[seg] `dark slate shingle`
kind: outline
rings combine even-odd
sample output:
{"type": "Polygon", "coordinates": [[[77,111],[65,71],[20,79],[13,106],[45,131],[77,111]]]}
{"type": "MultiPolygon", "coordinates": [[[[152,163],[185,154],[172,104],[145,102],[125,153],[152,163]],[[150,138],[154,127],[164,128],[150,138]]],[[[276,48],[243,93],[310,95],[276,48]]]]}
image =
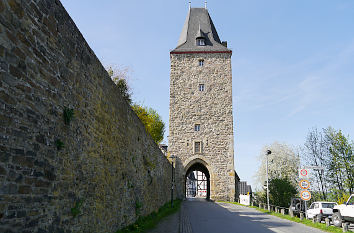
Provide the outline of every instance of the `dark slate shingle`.
{"type": "Polygon", "coordinates": [[[209,14],[207,9],[203,8],[190,8],[177,46],[172,52],[176,52],[207,51],[232,51],[222,45],[219,37],[212,20],[209,14]],[[205,38],[206,46],[196,46],[196,39],[201,32],[205,38]]]}

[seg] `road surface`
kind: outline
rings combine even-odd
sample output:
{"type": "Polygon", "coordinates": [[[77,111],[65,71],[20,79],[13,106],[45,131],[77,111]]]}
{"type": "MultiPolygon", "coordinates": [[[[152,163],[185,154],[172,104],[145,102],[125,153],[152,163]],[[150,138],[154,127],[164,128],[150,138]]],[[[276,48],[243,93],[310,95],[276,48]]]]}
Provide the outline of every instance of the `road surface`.
{"type": "Polygon", "coordinates": [[[153,230],[148,233],[269,233],[273,232],[280,233],[322,233],[323,231],[297,223],[282,219],[260,212],[255,209],[227,203],[217,203],[205,201],[204,199],[188,199],[182,203],[181,213],[177,216],[164,220],[153,230]]]}

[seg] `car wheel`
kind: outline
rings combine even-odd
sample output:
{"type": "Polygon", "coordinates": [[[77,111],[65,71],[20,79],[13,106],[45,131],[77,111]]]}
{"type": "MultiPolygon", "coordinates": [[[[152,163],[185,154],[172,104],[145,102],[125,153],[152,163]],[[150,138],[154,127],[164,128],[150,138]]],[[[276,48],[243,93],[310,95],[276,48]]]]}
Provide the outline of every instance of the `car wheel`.
{"type": "Polygon", "coordinates": [[[321,223],[322,219],[322,215],[320,214],[315,216],[316,220],[316,222],[321,223]]]}
{"type": "Polygon", "coordinates": [[[335,212],[334,214],[333,212],[332,219],[333,225],[337,227],[341,227],[342,225],[342,218],[339,212],[335,212]]]}

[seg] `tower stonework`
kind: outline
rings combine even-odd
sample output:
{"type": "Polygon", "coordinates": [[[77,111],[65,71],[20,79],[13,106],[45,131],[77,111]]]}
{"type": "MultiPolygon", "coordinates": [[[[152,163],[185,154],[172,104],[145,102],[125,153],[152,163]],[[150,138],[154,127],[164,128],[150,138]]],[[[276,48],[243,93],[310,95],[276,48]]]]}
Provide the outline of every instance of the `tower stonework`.
{"type": "Polygon", "coordinates": [[[201,8],[190,8],[177,47],[170,52],[171,69],[170,78],[170,108],[169,131],[169,154],[176,156],[176,168],[175,185],[178,198],[185,198],[185,188],[186,176],[192,169],[202,171],[208,175],[208,197],[214,200],[234,200],[235,190],[235,177],[234,164],[232,98],[232,80],[231,59],[232,51],[227,48],[226,42],[221,42],[207,9],[201,8]]]}

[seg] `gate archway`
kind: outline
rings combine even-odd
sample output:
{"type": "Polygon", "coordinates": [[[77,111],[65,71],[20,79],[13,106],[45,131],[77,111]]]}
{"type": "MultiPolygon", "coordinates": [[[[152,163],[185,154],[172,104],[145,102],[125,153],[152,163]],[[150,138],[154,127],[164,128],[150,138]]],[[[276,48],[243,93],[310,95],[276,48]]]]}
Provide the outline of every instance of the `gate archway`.
{"type": "Polygon", "coordinates": [[[185,189],[185,197],[189,198],[194,197],[202,197],[208,199],[210,199],[210,173],[208,169],[204,163],[206,163],[205,162],[198,159],[198,160],[191,161],[186,168],[187,169],[185,173],[184,179],[185,189]]]}

